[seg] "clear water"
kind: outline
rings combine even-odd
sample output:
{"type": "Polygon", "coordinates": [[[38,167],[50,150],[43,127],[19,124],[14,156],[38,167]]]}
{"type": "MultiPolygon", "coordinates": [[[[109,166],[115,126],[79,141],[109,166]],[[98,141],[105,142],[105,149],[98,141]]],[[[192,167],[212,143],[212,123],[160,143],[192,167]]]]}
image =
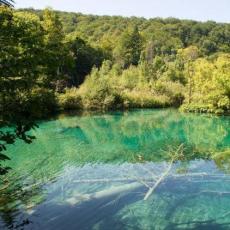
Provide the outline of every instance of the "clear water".
{"type": "Polygon", "coordinates": [[[32,132],[37,138],[32,144],[27,145],[19,141],[13,146],[8,147],[7,153],[13,159],[6,163],[14,169],[1,182],[0,193],[0,229],[91,229],[145,229],[230,229],[230,117],[215,117],[206,115],[182,114],[175,110],[140,110],[125,112],[115,112],[103,114],[98,113],[67,116],[63,115],[51,120],[40,122],[39,129],[32,132]],[[180,145],[183,149],[184,157],[170,165],[171,153],[176,151],[180,145]],[[161,181],[146,200],[143,199],[150,189],[156,185],[157,181],[161,181]],[[167,175],[161,176],[171,167],[167,175]]]}

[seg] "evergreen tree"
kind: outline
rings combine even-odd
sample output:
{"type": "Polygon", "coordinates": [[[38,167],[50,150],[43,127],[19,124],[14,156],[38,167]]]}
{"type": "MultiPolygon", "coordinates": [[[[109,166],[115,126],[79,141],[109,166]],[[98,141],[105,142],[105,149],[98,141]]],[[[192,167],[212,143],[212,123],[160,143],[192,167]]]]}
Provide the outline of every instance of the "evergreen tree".
{"type": "Polygon", "coordinates": [[[116,60],[126,68],[130,65],[138,65],[139,62],[142,49],[142,44],[143,44],[141,35],[140,34],[136,25],[133,30],[130,32],[124,33],[122,37],[121,38],[120,43],[115,51],[114,55],[116,60]]]}

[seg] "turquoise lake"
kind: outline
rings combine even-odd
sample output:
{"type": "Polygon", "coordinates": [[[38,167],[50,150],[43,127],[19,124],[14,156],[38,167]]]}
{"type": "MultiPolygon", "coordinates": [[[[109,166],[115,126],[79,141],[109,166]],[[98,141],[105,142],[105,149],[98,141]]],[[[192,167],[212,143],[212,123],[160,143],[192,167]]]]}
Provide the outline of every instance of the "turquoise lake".
{"type": "Polygon", "coordinates": [[[5,163],[13,169],[0,183],[0,229],[13,229],[86,230],[91,229],[99,230],[138,229],[142,230],[159,229],[230,229],[230,117],[222,117],[200,114],[187,114],[181,113],[174,109],[138,110],[120,112],[71,114],[67,115],[60,115],[52,119],[38,122],[39,128],[30,132],[37,137],[31,145],[18,141],[7,149],[7,154],[12,160],[5,163]],[[179,154],[179,158],[173,159],[175,153],[179,154]]]}

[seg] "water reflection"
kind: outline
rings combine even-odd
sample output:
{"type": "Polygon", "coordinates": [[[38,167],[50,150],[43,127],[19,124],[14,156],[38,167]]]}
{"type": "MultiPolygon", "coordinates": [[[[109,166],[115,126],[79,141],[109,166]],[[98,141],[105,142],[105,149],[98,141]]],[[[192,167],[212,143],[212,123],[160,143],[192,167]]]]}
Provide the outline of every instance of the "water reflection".
{"type": "Polygon", "coordinates": [[[40,128],[34,133],[37,137],[36,141],[30,145],[25,145],[19,142],[9,148],[9,154],[13,160],[9,163],[14,170],[4,178],[1,186],[0,205],[0,228],[27,229],[105,229],[112,225],[114,229],[152,229],[157,226],[161,229],[192,229],[202,227],[217,227],[214,229],[224,229],[229,224],[230,218],[228,209],[230,202],[229,195],[230,187],[228,174],[230,167],[229,157],[230,141],[230,119],[226,117],[212,117],[203,115],[181,114],[174,110],[140,110],[131,112],[116,112],[108,114],[88,114],[81,116],[66,116],[47,122],[40,123],[40,128]],[[150,197],[147,202],[143,201],[144,196],[148,190],[141,180],[151,184],[149,171],[155,171],[159,176],[164,170],[164,162],[169,160],[168,152],[175,149],[183,143],[185,157],[181,163],[173,166],[173,175],[167,177],[150,197]],[[197,177],[194,173],[201,174],[197,177]]]}

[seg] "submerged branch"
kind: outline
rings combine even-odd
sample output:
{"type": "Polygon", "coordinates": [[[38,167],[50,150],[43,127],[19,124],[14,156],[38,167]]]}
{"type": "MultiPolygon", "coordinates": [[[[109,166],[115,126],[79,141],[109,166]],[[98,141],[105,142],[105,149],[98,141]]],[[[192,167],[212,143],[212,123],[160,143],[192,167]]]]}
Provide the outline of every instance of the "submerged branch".
{"type": "Polygon", "coordinates": [[[168,175],[172,167],[173,163],[173,161],[172,161],[167,169],[162,175],[156,182],[153,186],[153,187],[150,188],[146,194],[144,198],[144,200],[147,200],[149,197],[154,191],[158,186],[168,175]]]}

